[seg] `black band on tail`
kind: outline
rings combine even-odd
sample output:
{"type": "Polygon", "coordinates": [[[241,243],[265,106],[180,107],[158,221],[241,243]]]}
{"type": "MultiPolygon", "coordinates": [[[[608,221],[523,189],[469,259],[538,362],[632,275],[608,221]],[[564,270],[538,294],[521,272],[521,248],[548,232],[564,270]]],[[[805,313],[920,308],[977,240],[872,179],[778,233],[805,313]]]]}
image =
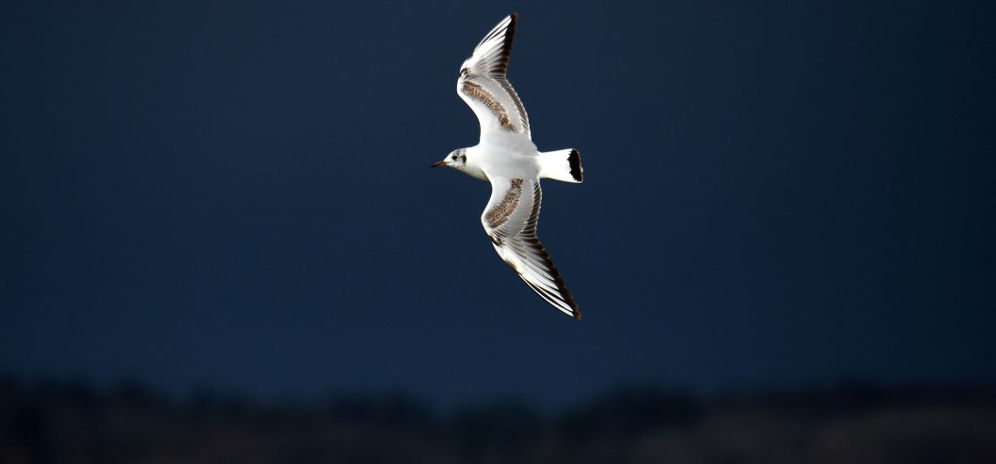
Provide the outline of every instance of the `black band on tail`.
{"type": "Polygon", "coordinates": [[[577,149],[572,149],[570,153],[568,158],[570,169],[570,173],[573,178],[578,182],[583,182],[583,172],[581,167],[580,154],[577,149]]]}

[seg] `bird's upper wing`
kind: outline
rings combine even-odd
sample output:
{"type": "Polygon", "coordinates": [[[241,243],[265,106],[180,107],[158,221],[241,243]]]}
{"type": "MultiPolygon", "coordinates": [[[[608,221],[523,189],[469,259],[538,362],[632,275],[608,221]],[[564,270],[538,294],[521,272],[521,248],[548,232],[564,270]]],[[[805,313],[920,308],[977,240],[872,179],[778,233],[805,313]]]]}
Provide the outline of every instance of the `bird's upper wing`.
{"type": "Polygon", "coordinates": [[[472,54],[462,65],[457,84],[458,94],[471,108],[478,118],[481,126],[481,139],[487,134],[499,132],[519,134],[531,139],[528,117],[524,108],[516,93],[506,78],[508,63],[518,15],[514,13],[504,19],[489,32],[477,46],[472,54]]]}
{"type": "Polygon", "coordinates": [[[509,266],[513,268],[526,284],[557,309],[577,319],[582,316],[558,271],[539,239],[536,232],[542,196],[539,179],[503,178],[491,178],[492,194],[481,218],[485,230],[499,255],[509,266]]]}

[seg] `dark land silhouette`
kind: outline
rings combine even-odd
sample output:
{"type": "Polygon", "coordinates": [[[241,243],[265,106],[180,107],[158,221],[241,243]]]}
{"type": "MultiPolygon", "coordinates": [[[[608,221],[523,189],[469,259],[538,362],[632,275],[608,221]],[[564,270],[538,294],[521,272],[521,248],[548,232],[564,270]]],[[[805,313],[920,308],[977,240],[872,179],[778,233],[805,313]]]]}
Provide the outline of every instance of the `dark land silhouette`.
{"type": "Polygon", "coordinates": [[[332,394],[322,399],[257,400],[243,395],[202,389],[182,398],[169,397],[139,382],[123,382],[112,388],[100,389],[80,381],[25,382],[10,377],[0,381],[0,463],[289,463],[312,462],[370,463],[389,462],[480,463],[830,463],[853,462],[898,463],[996,463],[996,392],[991,388],[935,387],[883,387],[853,383],[829,388],[720,395],[707,398],[653,386],[616,388],[559,413],[543,414],[521,399],[497,399],[476,403],[444,413],[403,392],[332,394]]]}

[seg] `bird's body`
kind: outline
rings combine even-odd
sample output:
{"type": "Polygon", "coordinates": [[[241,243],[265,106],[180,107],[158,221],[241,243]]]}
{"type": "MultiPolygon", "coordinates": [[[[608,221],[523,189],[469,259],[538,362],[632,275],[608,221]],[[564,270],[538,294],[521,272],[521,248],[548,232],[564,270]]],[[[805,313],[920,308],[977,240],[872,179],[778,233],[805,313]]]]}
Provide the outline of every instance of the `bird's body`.
{"type": "Polygon", "coordinates": [[[472,109],[480,121],[481,135],[478,145],[455,150],[432,166],[449,166],[480,180],[490,181],[492,188],[492,195],[481,217],[482,225],[499,255],[537,293],[558,310],[579,319],[580,311],[536,233],[541,201],[540,178],[547,178],[576,183],[583,181],[579,151],[571,149],[540,153],[532,141],[528,117],[522,104],[506,78],[506,74],[517,17],[513,12],[487,34],[461,68],[457,84],[458,94],[472,109]]]}
{"type": "Polygon", "coordinates": [[[532,143],[524,140],[520,137],[510,138],[504,139],[490,140],[472,147],[467,148],[468,167],[485,175],[484,178],[476,177],[482,180],[486,180],[490,177],[523,178],[531,178],[539,176],[538,152],[532,143]]]}

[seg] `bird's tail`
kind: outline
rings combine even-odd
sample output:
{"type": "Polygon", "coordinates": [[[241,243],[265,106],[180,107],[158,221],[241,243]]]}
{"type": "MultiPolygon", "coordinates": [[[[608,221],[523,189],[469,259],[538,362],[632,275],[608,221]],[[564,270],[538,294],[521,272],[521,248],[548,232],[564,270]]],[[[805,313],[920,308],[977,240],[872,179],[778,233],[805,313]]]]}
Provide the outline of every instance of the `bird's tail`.
{"type": "Polygon", "coordinates": [[[539,154],[540,171],[539,176],[542,178],[548,178],[561,181],[575,183],[581,183],[583,180],[583,170],[580,157],[580,152],[575,149],[564,149],[550,152],[544,152],[539,154]]]}

